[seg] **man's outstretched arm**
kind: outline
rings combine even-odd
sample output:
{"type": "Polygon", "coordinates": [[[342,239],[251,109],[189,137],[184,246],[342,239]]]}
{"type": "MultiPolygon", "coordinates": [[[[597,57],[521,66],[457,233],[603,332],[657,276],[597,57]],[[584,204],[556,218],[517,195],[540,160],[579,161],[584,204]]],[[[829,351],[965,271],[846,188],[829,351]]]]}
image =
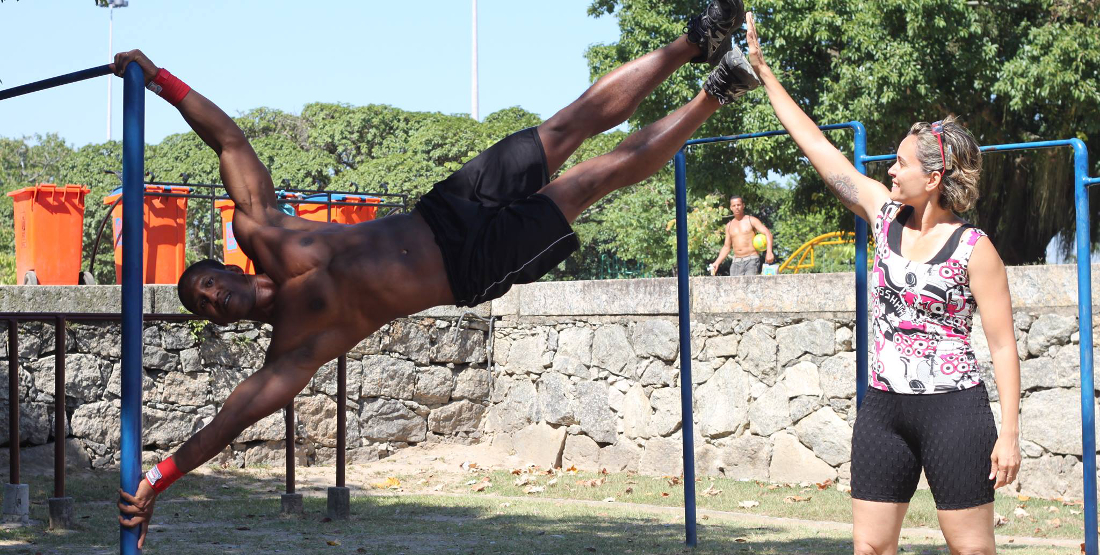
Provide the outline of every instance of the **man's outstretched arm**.
{"type": "Polygon", "coordinates": [[[724,229],[725,235],[724,243],[716,260],[708,267],[711,275],[716,275],[719,266],[732,249],[732,239],[729,228],[729,224],[727,223],[724,229]]]}
{"type": "MultiPolygon", "coordinates": [[[[268,170],[260,161],[243,133],[233,120],[212,102],[194,90],[190,90],[179,100],[174,103],[186,121],[201,139],[219,155],[222,181],[236,206],[236,210],[262,222],[272,215],[281,215],[277,208],[273,184],[268,170]]],[[[142,70],[147,84],[154,80],[160,70],[139,49],[117,54],[113,66],[115,73],[120,77],[129,61],[137,62],[142,70]]]]}
{"type": "Polygon", "coordinates": [[[161,485],[156,489],[148,476],[140,481],[136,493],[131,495],[120,489],[119,511],[127,517],[119,516],[119,522],[127,527],[142,526],[138,547],[143,546],[158,493],[178,477],[196,468],[218,454],[249,426],[289,404],[308,383],[319,366],[293,354],[269,359],[261,369],[240,383],[229,396],[211,423],[192,436],[168,459],[152,471],[160,480],[153,480],[161,485]],[[173,475],[159,473],[166,463],[170,464],[173,475]]]}

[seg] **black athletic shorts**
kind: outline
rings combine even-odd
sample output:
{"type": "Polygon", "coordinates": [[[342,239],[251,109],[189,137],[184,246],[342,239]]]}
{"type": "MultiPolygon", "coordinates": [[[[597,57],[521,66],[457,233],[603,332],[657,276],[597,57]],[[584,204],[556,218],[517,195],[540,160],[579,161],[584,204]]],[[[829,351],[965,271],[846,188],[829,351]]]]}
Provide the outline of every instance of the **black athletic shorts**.
{"type": "Polygon", "coordinates": [[[964,390],[934,394],[900,394],[869,388],[857,415],[852,442],[852,497],[861,500],[900,503],[909,502],[918,484],[922,466],[938,510],[966,509],[994,501],[994,481],[988,479],[991,466],[991,455],[998,436],[985,385],[981,384],[964,390]]]}
{"type": "Polygon", "coordinates": [[[446,179],[437,183],[415,206],[428,224],[442,253],[444,265],[456,305],[470,307],[503,296],[513,284],[532,283],[554,268],[579,248],[579,241],[562,212],[550,198],[536,193],[550,181],[544,149],[536,129],[528,128],[505,138],[484,151],[446,179]]]}

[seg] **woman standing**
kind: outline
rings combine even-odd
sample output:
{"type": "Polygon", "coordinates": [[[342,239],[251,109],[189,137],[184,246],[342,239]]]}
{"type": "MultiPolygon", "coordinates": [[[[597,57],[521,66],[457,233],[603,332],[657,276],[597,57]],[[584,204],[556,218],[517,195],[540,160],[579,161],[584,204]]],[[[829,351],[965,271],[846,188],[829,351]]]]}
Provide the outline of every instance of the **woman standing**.
{"type": "Polygon", "coordinates": [[[897,149],[897,161],[890,169],[891,189],[859,173],[785,91],[762,57],[752,13],[748,15],[749,58],[779,119],[833,193],[851,211],[874,225],[876,248],[872,277],[874,350],[869,389],[855,422],[852,446],[852,486],[855,554],[894,555],[904,517],[923,468],[937,505],[940,527],[953,554],[994,554],[993,490],[1015,480],[1019,467],[1019,368],[1006,271],[997,251],[985,234],[957,216],[976,202],[982,157],[975,139],[951,117],[932,123],[915,123],[897,149]],[[971,328],[974,310],[979,309],[990,349],[1001,406],[1002,425],[999,438],[971,343],[971,328]]]}

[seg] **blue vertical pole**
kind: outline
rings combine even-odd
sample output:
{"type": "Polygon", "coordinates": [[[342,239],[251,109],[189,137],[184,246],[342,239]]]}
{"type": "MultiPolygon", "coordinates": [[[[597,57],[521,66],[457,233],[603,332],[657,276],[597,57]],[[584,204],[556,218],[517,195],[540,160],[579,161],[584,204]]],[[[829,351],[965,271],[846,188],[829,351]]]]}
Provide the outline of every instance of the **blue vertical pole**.
{"type": "MultiPolygon", "coordinates": [[[[141,477],[141,429],[142,377],[143,254],[144,98],[145,90],[143,72],[135,61],[125,68],[123,101],[124,106],[123,159],[122,235],[123,241],[121,320],[122,354],[120,469],[120,484],[124,491],[135,494],[141,477]]],[[[141,527],[130,528],[120,527],[120,551],[122,555],[140,554],[137,544],[141,527]]]]}
{"type": "Polygon", "coordinates": [[[1083,457],[1083,482],[1085,537],[1085,555],[1097,555],[1097,505],[1093,359],[1091,273],[1091,250],[1088,187],[1088,155],[1086,147],[1080,139],[1072,139],[1071,143],[1074,150],[1077,258],[1081,388],[1081,414],[1083,457]]]}
{"type": "MultiPolygon", "coordinates": [[[[861,404],[868,385],[868,334],[867,251],[868,233],[867,222],[858,216],[855,216],[855,242],[856,320],[855,330],[856,340],[856,361],[857,409],[861,404]]],[[[854,167],[862,174],[867,175],[864,159],[866,155],[866,132],[864,127],[859,121],[852,121],[851,125],[854,132],[854,167]]]]}
{"type": "Polygon", "coordinates": [[[686,159],[685,152],[681,149],[674,158],[676,194],[677,273],[679,316],[680,360],[681,364],[680,381],[681,390],[684,488],[686,544],[692,547],[697,546],[693,421],[691,365],[690,318],[690,299],[687,220],[686,159]]]}

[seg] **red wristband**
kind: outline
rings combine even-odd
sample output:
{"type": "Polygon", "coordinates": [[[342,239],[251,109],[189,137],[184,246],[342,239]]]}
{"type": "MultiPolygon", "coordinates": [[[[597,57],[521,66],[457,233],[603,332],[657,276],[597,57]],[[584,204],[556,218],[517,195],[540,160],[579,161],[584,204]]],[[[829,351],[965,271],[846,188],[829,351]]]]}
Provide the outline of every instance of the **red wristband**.
{"type": "Polygon", "coordinates": [[[147,88],[163,98],[174,106],[176,105],[190,92],[191,88],[164,68],[159,68],[157,73],[151,82],[147,84],[147,88]]]}
{"type": "Polygon", "coordinates": [[[183,475],[179,470],[171,457],[169,457],[151,469],[146,474],[146,479],[150,485],[158,494],[162,492],[183,475]]]}

